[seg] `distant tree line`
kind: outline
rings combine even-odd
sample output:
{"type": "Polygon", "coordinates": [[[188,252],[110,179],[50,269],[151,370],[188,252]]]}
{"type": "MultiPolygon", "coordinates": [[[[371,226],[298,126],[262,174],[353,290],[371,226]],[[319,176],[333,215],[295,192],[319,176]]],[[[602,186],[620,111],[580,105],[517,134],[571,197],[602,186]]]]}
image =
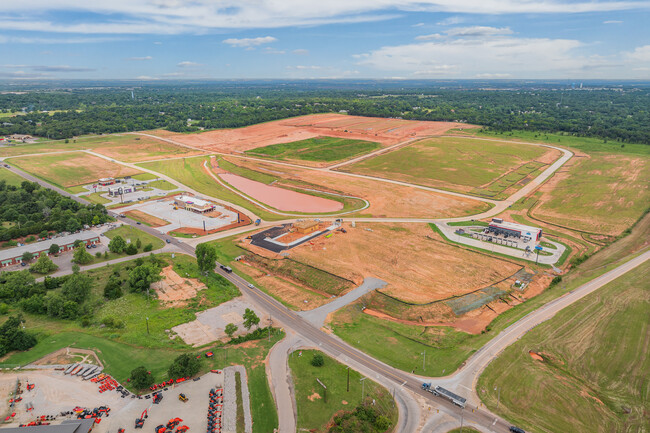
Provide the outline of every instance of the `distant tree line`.
{"type": "Polygon", "coordinates": [[[532,87],[521,84],[496,88],[494,84],[457,85],[453,88],[421,83],[399,85],[374,83],[361,83],[216,83],[212,84],[144,86],[135,90],[135,97],[131,99],[131,87],[119,86],[100,89],[71,89],[67,90],[33,89],[23,94],[0,94],[0,111],[13,112],[26,109],[27,114],[3,118],[0,124],[0,135],[19,133],[59,139],[83,135],[163,128],[177,132],[189,132],[204,129],[239,127],[267,121],[315,113],[346,111],[355,115],[441,121],[457,121],[488,126],[497,131],[520,129],[550,132],[564,132],[581,136],[590,136],[620,141],[650,144],[650,89],[642,87],[610,87],[574,90],[559,86],[536,84],[532,87]],[[55,113],[42,113],[46,111],[63,110],[55,113]]]}

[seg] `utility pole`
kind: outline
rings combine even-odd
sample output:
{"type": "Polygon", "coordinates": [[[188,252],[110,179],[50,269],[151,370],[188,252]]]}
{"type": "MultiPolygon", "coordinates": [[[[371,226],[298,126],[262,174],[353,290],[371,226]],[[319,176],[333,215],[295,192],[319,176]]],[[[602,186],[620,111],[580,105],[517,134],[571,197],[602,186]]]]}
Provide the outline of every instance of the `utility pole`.
{"type": "Polygon", "coordinates": [[[423,353],[423,365],[422,369],[424,373],[425,370],[425,364],[426,354],[426,350],[424,350],[423,353]]]}
{"type": "Polygon", "coordinates": [[[365,396],[365,381],[366,377],[362,378],[361,377],[360,381],[362,384],[362,403],[363,403],[365,396]]]}
{"type": "Polygon", "coordinates": [[[349,392],[350,380],[350,369],[351,368],[347,367],[347,392],[349,392]]]}
{"type": "Polygon", "coordinates": [[[148,317],[146,317],[146,324],[147,332],[148,336],[150,334],[149,330],[148,321],[148,317]]]}
{"type": "Polygon", "coordinates": [[[463,429],[463,423],[464,417],[463,419],[464,413],[464,408],[461,408],[461,420],[460,433],[462,433],[463,429]]]}

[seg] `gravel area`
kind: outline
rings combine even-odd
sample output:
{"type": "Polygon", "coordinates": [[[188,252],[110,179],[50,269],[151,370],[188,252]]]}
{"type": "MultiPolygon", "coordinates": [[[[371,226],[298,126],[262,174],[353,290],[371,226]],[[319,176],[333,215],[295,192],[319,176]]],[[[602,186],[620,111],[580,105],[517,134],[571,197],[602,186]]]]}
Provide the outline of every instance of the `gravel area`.
{"type": "Polygon", "coordinates": [[[236,391],[236,386],[235,373],[239,371],[241,379],[242,399],[246,433],[252,433],[252,420],[250,408],[250,397],[248,389],[246,369],[242,366],[233,366],[224,368],[224,408],[223,433],[236,433],[236,418],[237,414],[236,391]]]}

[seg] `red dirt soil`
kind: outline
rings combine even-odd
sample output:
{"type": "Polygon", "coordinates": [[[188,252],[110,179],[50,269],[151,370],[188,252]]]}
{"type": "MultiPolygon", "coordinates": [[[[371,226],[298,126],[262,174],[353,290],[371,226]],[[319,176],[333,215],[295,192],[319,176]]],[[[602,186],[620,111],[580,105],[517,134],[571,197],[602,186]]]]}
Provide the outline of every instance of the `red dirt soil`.
{"type": "Polygon", "coordinates": [[[443,134],[450,129],[470,126],[462,123],[405,120],[342,115],[343,114],[314,114],[264,123],[236,129],[217,130],[193,134],[174,134],[158,131],[149,131],[154,135],[158,135],[181,143],[211,151],[230,153],[240,153],[244,151],[274,144],[292,142],[322,136],[327,136],[372,141],[388,146],[410,139],[443,134]]]}
{"type": "Polygon", "coordinates": [[[230,173],[225,173],[217,175],[233,187],[256,200],[281,211],[289,211],[307,213],[326,213],[339,211],[343,208],[343,204],[337,201],[314,196],[282,188],[271,186],[230,173]]]}

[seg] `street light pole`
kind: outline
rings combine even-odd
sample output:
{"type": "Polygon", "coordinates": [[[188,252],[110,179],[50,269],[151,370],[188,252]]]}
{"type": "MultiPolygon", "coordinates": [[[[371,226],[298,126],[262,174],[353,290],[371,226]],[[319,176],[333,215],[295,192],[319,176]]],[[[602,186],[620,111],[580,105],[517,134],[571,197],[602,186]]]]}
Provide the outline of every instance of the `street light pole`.
{"type": "Polygon", "coordinates": [[[361,378],[360,381],[362,384],[362,403],[363,403],[365,396],[365,379],[367,378],[363,377],[365,378],[361,378]]]}

